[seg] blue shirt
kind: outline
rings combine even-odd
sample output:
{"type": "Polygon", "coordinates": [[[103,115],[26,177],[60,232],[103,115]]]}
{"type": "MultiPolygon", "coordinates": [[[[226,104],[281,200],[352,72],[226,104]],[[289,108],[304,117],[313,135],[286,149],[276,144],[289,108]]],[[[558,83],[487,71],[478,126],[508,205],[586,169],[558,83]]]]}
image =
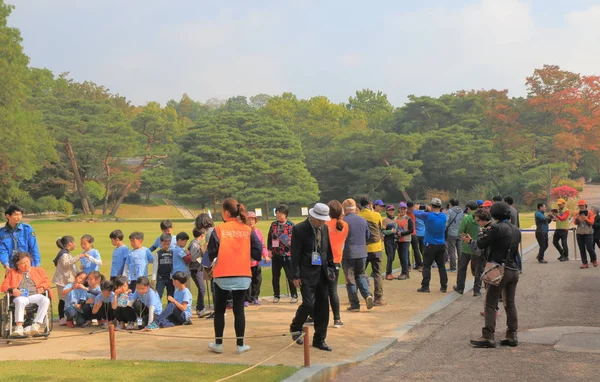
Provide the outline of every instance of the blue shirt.
{"type": "Polygon", "coordinates": [[[110,277],[114,277],[123,275],[125,265],[127,262],[129,251],[128,247],[124,245],[116,248],[113,251],[112,259],[110,277]]]}
{"type": "Polygon", "coordinates": [[[111,292],[109,297],[104,297],[101,293],[96,296],[94,300],[94,304],[96,304],[100,302],[101,300],[103,303],[104,304],[111,304],[113,300],[114,296],[114,292],[111,292]]]}
{"type": "Polygon", "coordinates": [[[95,298],[97,295],[101,294],[101,289],[99,284],[96,288],[88,288],[87,299],[92,298],[96,299],[95,298]]]}
{"type": "MultiPolygon", "coordinates": [[[[99,269],[99,265],[94,263],[89,259],[83,256],[80,260],[82,268],[82,271],[86,273],[87,274],[91,273],[93,271],[98,271],[99,269]]],[[[99,260],[101,260],[100,254],[98,250],[94,249],[92,249],[86,253],[93,258],[99,260]]]]}
{"type": "Polygon", "coordinates": [[[425,224],[423,221],[415,216],[416,228],[416,233],[417,237],[423,237],[425,234],[426,229],[425,224]]]}
{"type": "Polygon", "coordinates": [[[41,259],[38,245],[34,230],[29,224],[21,223],[13,230],[7,224],[0,228],[0,261],[4,266],[8,265],[12,268],[16,268],[12,262],[13,252],[28,252],[32,257],[32,266],[37,267],[41,266],[41,259]]]}
{"type": "MultiPolygon", "coordinates": [[[[86,290],[82,289],[72,289],[67,295],[65,301],[65,302],[68,306],[72,306],[79,303],[79,302],[83,300],[87,300],[88,296],[88,292],[86,290]]],[[[73,287],[73,283],[70,283],[66,285],[65,284],[64,289],[69,289],[73,287]]]]}
{"type": "Polygon", "coordinates": [[[172,271],[171,276],[176,272],[180,271],[186,274],[190,273],[188,265],[184,261],[183,259],[186,255],[184,249],[176,245],[173,249],[173,260],[172,271]]]}
{"type": "MultiPolygon", "coordinates": [[[[155,240],[154,244],[148,249],[152,252],[154,252],[156,249],[161,248],[161,243],[160,236],[155,240]]],[[[170,248],[171,248],[175,247],[177,242],[176,237],[175,235],[172,235],[170,248]]]]}
{"type": "Polygon", "coordinates": [[[446,227],[447,217],[444,213],[440,212],[436,212],[414,211],[415,217],[422,220],[425,224],[425,228],[424,245],[445,245],[445,233],[446,227]]]}
{"type": "Polygon", "coordinates": [[[221,289],[226,291],[241,290],[247,290],[250,286],[252,279],[249,277],[239,277],[220,277],[214,279],[214,283],[218,285],[221,289]]]}
{"type": "MultiPolygon", "coordinates": [[[[148,289],[148,293],[144,294],[145,295],[140,294],[136,291],[130,295],[129,300],[132,303],[138,300],[147,307],[154,306],[154,315],[160,315],[162,312],[162,304],[160,299],[156,291],[152,289],[148,289]]],[[[142,316],[144,312],[140,313],[141,312],[136,312],[137,315],[142,316]]]]}
{"type": "Polygon", "coordinates": [[[344,245],[343,256],[344,259],[359,259],[367,257],[367,240],[370,236],[369,225],[365,219],[355,213],[350,213],[344,216],[344,220],[348,225],[349,231],[344,245]]]}
{"type": "Polygon", "coordinates": [[[187,301],[187,306],[185,311],[183,312],[187,320],[191,319],[192,293],[186,288],[185,288],[181,290],[180,289],[176,289],[174,293],[174,298],[178,303],[182,304],[187,301]]]}
{"type": "Polygon", "coordinates": [[[536,228],[536,232],[548,233],[549,232],[549,228],[548,219],[544,214],[544,213],[538,210],[534,215],[535,219],[536,228]]]}
{"type": "Polygon", "coordinates": [[[134,249],[129,252],[127,261],[129,277],[129,281],[135,281],[138,277],[143,276],[148,276],[148,265],[154,261],[153,255],[148,248],[142,247],[136,250],[134,249]]]}

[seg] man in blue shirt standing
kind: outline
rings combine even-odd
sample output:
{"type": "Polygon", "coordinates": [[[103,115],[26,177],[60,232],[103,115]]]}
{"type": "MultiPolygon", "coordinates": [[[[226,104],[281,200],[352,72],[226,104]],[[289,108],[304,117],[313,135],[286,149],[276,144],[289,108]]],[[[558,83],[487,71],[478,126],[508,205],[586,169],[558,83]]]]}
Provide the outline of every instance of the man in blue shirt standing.
{"type": "Polygon", "coordinates": [[[6,225],[0,228],[0,261],[7,270],[10,267],[15,268],[11,260],[15,253],[22,252],[28,252],[32,257],[31,265],[38,268],[41,264],[40,254],[36,236],[33,228],[29,225],[21,222],[23,215],[23,209],[16,205],[9,205],[5,210],[5,214],[7,221],[6,225]]]}
{"type": "Polygon", "coordinates": [[[536,257],[539,263],[546,264],[547,262],[544,258],[545,251],[546,251],[549,245],[549,222],[553,221],[552,215],[545,216],[546,209],[546,205],[543,203],[538,203],[536,212],[534,216],[535,217],[536,229],[535,236],[539,246],[539,251],[537,257],[536,257]]]}
{"type": "Polygon", "coordinates": [[[447,220],[447,216],[441,212],[442,202],[437,198],[433,198],[427,211],[419,211],[418,208],[414,211],[415,217],[422,220],[425,224],[426,229],[424,240],[425,247],[423,263],[423,277],[421,287],[416,292],[426,293],[430,293],[431,267],[434,262],[437,264],[440,277],[441,287],[440,291],[444,294],[447,290],[448,279],[445,264],[445,251],[446,247],[445,234],[447,220]]]}

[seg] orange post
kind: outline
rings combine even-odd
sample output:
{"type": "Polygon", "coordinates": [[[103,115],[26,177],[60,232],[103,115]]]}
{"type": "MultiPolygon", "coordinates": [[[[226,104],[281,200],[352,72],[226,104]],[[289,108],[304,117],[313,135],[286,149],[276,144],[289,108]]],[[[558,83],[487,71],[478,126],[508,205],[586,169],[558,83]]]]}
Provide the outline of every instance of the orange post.
{"type": "Polygon", "coordinates": [[[108,332],[109,332],[110,353],[111,360],[116,360],[116,352],[115,333],[115,329],[114,324],[110,324],[108,332]]]}
{"type": "Polygon", "coordinates": [[[309,327],[305,326],[303,327],[304,339],[303,337],[304,341],[303,340],[304,346],[304,367],[310,367],[311,363],[310,362],[310,345],[309,340],[310,342],[309,331],[309,327]]]}

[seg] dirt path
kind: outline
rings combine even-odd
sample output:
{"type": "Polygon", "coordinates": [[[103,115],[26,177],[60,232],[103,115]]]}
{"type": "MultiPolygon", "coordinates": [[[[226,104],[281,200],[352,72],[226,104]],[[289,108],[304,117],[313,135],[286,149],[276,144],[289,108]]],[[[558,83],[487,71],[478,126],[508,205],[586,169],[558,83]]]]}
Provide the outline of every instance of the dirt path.
{"type": "MultiPolygon", "coordinates": [[[[266,297],[262,306],[246,308],[247,330],[247,344],[253,348],[250,352],[240,355],[235,354],[235,344],[233,340],[225,341],[225,354],[219,355],[208,352],[207,346],[213,333],[213,320],[194,319],[194,325],[160,330],[148,334],[117,332],[117,359],[219,362],[252,364],[264,360],[290,343],[290,337],[282,335],[289,332],[289,325],[297,308],[297,304],[290,304],[284,297],[278,305],[273,303],[266,297]],[[272,338],[252,338],[252,336],[278,335],[272,338]],[[202,339],[193,337],[207,337],[202,339]]],[[[346,313],[347,299],[345,288],[339,289],[342,306],[342,317],[345,327],[341,329],[329,328],[327,342],[335,350],[331,353],[311,350],[312,364],[328,364],[353,358],[389,334],[393,329],[406,323],[414,316],[445,296],[436,288],[439,284],[437,272],[432,272],[432,294],[421,294],[414,292],[420,285],[421,273],[412,271],[412,279],[405,281],[384,281],[384,298],[390,305],[356,313],[346,313]]],[[[48,341],[0,343],[0,360],[21,360],[25,351],[28,359],[88,359],[109,357],[108,333],[104,332],[91,335],[87,333],[98,328],[72,329],[56,326],[48,341]]],[[[303,362],[303,346],[294,346],[267,363],[301,366],[303,362]]],[[[234,336],[232,312],[227,311],[225,336],[234,336]]],[[[449,290],[455,282],[456,273],[450,273],[449,290]]],[[[524,248],[532,243],[533,236],[525,236],[524,248]]]]}

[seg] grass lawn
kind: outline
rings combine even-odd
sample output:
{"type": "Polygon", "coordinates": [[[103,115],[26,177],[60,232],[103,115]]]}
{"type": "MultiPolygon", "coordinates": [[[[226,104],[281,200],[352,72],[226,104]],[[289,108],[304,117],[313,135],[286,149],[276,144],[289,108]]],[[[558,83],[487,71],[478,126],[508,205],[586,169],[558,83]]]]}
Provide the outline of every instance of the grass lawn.
{"type": "MultiPolygon", "coordinates": [[[[70,361],[66,360],[39,360],[37,361],[0,361],[0,367],[2,371],[2,381],[100,381],[113,380],[146,381],[174,380],[181,381],[212,381],[232,375],[248,367],[243,365],[217,364],[210,364],[190,362],[113,361],[101,360],[70,361]]],[[[283,366],[267,367],[261,366],[230,380],[235,381],[280,381],[292,375],[298,369],[291,367],[283,366]]]]}
{"type": "MultiPolygon", "coordinates": [[[[171,218],[182,218],[182,215],[176,207],[169,205],[164,205],[164,201],[161,201],[162,205],[129,204],[122,204],[117,212],[117,217],[128,219],[153,219],[162,218],[166,219],[171,218]]],[[[100,215],[102,211],[101,207],[96,209],[96,214],[100,215]]]]}

